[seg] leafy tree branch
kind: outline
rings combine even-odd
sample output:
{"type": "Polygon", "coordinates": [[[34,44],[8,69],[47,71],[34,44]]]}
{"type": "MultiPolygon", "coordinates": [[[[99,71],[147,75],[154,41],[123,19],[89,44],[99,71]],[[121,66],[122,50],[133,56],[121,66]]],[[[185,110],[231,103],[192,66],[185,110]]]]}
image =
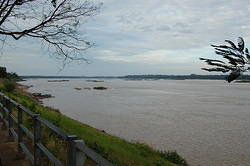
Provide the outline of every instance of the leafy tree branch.
{"type": "Polygon", "coordinates": [[[243,73],[249,71],[250,71],[250,66],[249,68],[250,62],[250,56],[249,52],[247,48],[245,48],[245,44],[243,38],[239,36],[238,40],[238,44],[237,45],[233,43],[233,42],[229,40],[224,41],[228,44],[226,45],[210,45],[215,49],[215,53],[225,59],[221,60],[203,58],[200,58],[200,60],[204,61],[211,67],[207,68],[202,68],[200,69],[205,70],[211,72],[216,72],[229,73],[228,77],[226,78],[228,82],[231,82],[236,79],[243,73]]]}

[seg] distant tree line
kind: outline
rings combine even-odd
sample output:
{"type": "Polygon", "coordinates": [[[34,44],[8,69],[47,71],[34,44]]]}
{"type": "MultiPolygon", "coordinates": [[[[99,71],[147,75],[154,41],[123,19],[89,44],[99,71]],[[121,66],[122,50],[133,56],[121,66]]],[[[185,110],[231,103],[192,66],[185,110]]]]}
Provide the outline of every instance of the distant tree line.
{"type": "MultiPolygon", "coordinates": [[[[117,76],[38,76],[40,75],[34,76],[36,75],[30,76],[22,76],[20,77],[24,79],[33,78],[46,78],[44,79],[56,78],[60,79],[65,78],[72,79],[76,78],[101,79],[113,79],[117,78],[124,79],[172,79],[176,80],[195,79],[199,79],[218,80],[226,80],[224,79],[228,76],[224,75],[203,75],[191,74],[189,75],[135,75],[117,76]]],[[[250,75],[243,75],[238,79],[246,80],[250,80],[250,75]]]]}
{"type": "MultiPolygon", "coordinates": [[[[120,78],[131,79],[172,79],[177,80],[194,79],[201,79],[218,80],[225,80],[227,77],[227,75],[201,75],[192,74],[188,75],[128,75],[120,78]]],[[[250,75],[243,75],[238,79],[246,80],[250,80],[250,75]]]]}

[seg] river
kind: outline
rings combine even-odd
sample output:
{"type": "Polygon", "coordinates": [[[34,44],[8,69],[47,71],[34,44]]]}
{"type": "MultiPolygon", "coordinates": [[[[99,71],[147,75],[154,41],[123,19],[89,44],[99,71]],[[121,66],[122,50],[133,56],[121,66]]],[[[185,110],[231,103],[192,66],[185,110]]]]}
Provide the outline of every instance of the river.
{"type": "Polygon", "coordinates": [[[90,82],[85,79],[71,79],[67,82],[48,82],[48,79],[29,79],[21,83],[27,85],[34,85],[27,91],[53,94],[54,98],[43,99],[44,105],[59,109],[64,114],[77,120],[107,132],[113,135],[121,137],[134,142],[138,141],[146,143],[155,148],[161,150],[175,150],[183,156],[193,166],[250,166],[250,84],[246,83],[228,83],[222,80],[135,80],[109,79],[101,79],[105,82],[90,82]],[[97,86],[103,86],[109,88],[106,90],[97,90],[89,89],[97,86]],[[82,90],[77,90],[74,88],[82,88],[82,90]]]}

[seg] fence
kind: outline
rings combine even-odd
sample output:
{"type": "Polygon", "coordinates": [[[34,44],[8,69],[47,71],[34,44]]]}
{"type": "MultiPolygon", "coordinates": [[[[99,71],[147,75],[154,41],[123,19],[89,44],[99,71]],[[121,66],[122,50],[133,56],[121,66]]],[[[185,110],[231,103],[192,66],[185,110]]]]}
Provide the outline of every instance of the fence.
{"type": "Polygon", "coordinates": [[[26,156],[34,166],[41,166],[42,155],[44,155],[53,165],[57,166],[61,166],[65,165],[70,166],[84,166],[87,157],[94,161],[97,165],[104,166],[112,166],[112,164],[107,160],[86,145],[83,140],[77,139],[77,136],[67,134],[66,132],[56,126],[45,119],[41,117],[20,104],[1,93],[0,94],[0,119],[3,123],[4,127],[8,128],[9,137],[14,139],[18,144],[18,151],[26,156]],[[41,129],[41,125],[43,125],[50,129],[53,133],[61,137],[66,140],[67,144],[67,148],[66,152],[67,160],[66,164],[64,164],[51,152],[42,144],[41,129]],[[33,130],[29,130],[23,123],[23,115],[24,113],[32,119],[33,123],[33,130]],[[25,144],[24,137],[24,134],[33,142],[29,145],[25,144]],[[14,106],[16,109],[16,115],[12,112],[14,106]],[[32,151],[31,153],[30,146],[32,146],[32,151]]]}

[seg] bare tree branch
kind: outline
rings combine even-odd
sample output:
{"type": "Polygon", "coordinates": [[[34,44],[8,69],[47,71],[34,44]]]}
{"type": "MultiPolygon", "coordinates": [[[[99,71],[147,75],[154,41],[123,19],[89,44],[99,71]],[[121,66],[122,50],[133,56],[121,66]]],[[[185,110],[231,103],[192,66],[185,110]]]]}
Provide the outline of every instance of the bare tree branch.
{"type": "Polygon", "coordinates": [[[79,32],[79,26],[90,17],[94,16],[99,13],[102,4],[95,4],[88,0],[17,0],[2,0],[0,3],[0,35],[12,37],[13,39],[18,40],[24,37],[28,37],[38,39],[47,44],[48,49],[54,51],[58,55],[64,59],[69,60],[87,60],[81,56],[83,51],[93,46],[93,44],[85,39],[79,32]]]}

